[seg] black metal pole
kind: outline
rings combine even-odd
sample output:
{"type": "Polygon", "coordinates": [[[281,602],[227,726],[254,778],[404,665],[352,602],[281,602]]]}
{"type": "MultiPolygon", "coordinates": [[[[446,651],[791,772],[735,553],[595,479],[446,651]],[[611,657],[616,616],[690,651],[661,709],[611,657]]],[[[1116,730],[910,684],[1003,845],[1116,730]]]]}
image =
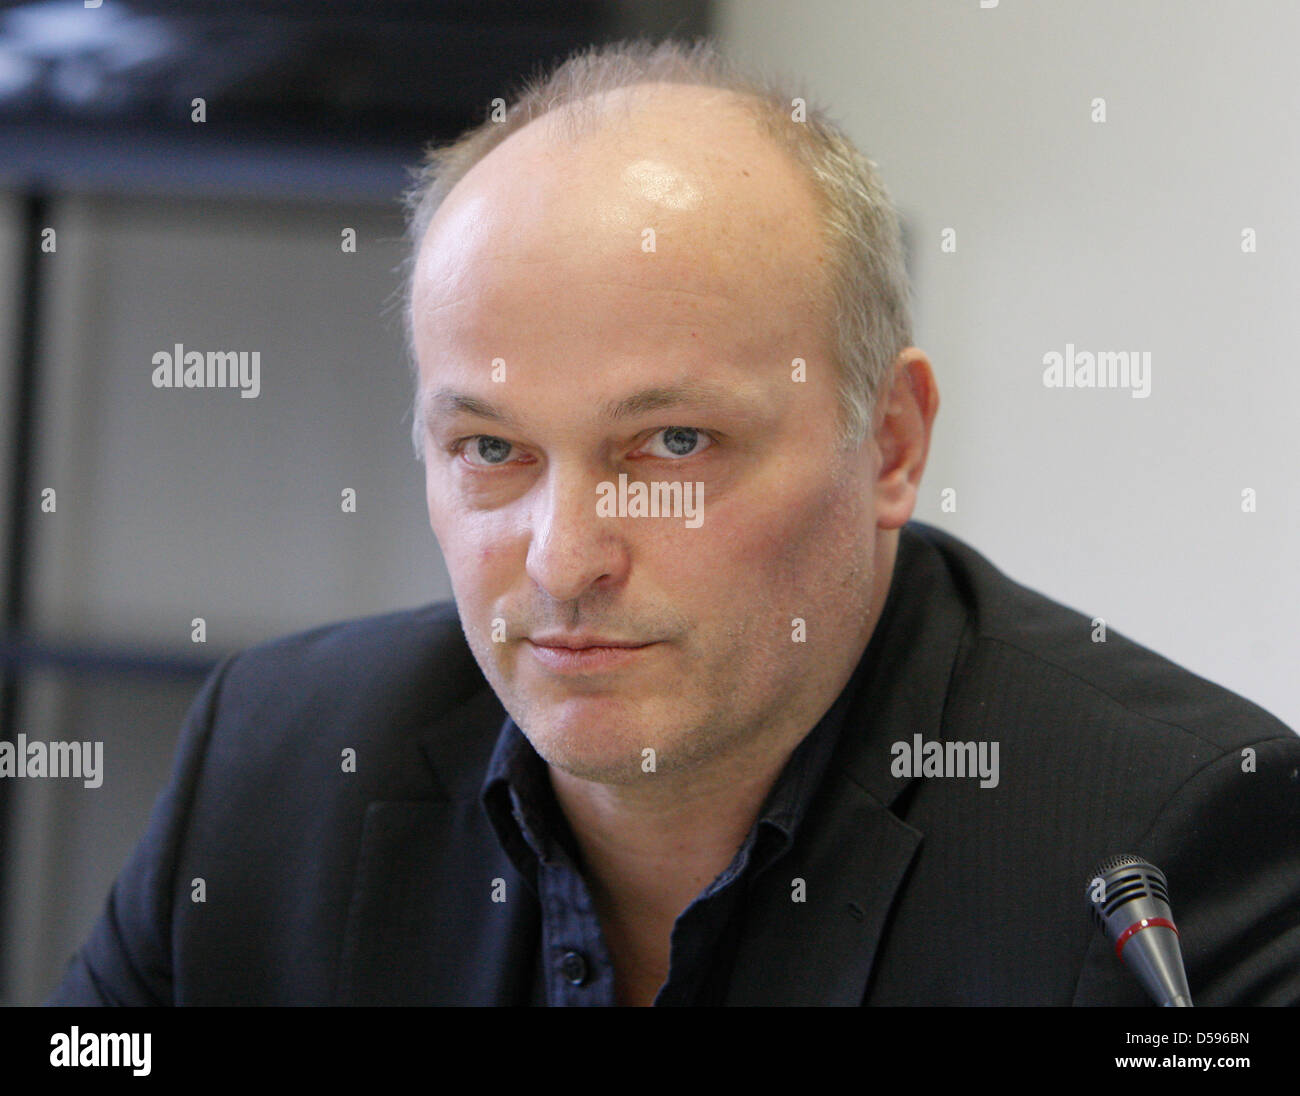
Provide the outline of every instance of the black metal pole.
{"type": "MultiPolygon", "coordinates": [[[[9,464],[9,506],[4,574],[3,634],[21,638],[26,632],[29,551],[33,507],[38,505],[34,481],[36,424],[38,411],[39,352],[44,265],[55,260],[57,253],[43,253],[41,231],[50,226],[48,195],[38,190],[31,190],[21,198],[21,254],[19,263],[12,405],[13,430],[9,464]]],[[[6,661],[0,668],[0,739],[15,741],[17,716],[21,700],[21,672],[15,663],[6,661]]],[[[12,802],[8,781],[0,779],[0,849],[10,848],[13,829],[12,802]]],[[[0,895],[6,894],[6,869],[11,858],[0,856],[0,895]]],[[[0,964],[0,994],[4,993],[5,968],[0,964]]],[[[5,925],[0,922],[0,939],[6,939],[5,925]]]]}

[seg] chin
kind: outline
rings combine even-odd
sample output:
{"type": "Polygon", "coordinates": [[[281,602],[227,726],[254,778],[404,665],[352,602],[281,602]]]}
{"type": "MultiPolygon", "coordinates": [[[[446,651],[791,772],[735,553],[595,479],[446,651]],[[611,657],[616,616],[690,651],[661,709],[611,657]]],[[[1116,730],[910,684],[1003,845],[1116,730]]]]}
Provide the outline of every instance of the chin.
{"type": "Polygon", "coordinates": [[[566,755],[548,763],[552,769],[562,771],[577,779],[596,784],[627,786],[649,778],[650,774],[642,772],[640,755],[632,756],[592,756],[584,754],[566,755]]]}
{"type": "Polygon", "coordinates": [[[607,783],[628,783],[655,775],[644,770],[646,747],[655,749],[655,771],[662,770],[662,734],[649,731],[638,733],[634,728],[641,724],[640,720],[596,715],[585,703],[571,703],[547,707],[545,713],[520,726],[541,757],[549,764],[579,778],[607,783]]]}

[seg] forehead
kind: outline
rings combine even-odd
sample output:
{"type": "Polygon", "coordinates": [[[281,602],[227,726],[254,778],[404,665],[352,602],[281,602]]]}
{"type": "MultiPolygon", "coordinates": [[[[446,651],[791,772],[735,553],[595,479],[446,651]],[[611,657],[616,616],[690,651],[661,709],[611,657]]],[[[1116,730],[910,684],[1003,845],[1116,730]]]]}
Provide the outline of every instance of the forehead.
{"type": "Polygon", "coordinates": [[[492,280],[493,267],[508,262],[532,264],[535,275],[563,268],[591,278],[660,279],[683,290],[735,296],[749,288],[769,307],[802,293],[802,308],[820,303],[825,252],[817,194],[799,164],[760,130],[750,111],[737,106],[733,95],[704,88],[649,84],[580,103],[577,129],[561,114],[545,116],[517,131],[475,165],[453,189],[435,215],[422,241],[412,288],[415,308],[435,306],[471,278],[492,280]]]}

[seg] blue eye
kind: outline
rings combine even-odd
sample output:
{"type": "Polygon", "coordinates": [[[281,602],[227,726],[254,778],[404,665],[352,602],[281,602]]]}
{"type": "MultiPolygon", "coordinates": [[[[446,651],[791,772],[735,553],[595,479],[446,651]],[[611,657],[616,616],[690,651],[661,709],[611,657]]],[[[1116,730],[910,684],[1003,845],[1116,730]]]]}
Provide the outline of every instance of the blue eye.
{"type": "Polygon", "coordinates": [[[513,445],[503,439],[494,436],[480,435],[468,439],[463,451],[467,458],[468,462],[477,466],[487,466],[505,464],[513,445]],[[468,456],[475,451],[484,463],[480,465],[468,456]]]}
{"type": "Polygon", "coordinates": [[[667,454],[653,454],[670,458],[690,456],[702,451],[698,446],[700,442],[707,440],[711,445],[713,441],[696,428],[674,426],[662,429],[655,437],[662,437],[662,445],[667,450],[667,454]]]}

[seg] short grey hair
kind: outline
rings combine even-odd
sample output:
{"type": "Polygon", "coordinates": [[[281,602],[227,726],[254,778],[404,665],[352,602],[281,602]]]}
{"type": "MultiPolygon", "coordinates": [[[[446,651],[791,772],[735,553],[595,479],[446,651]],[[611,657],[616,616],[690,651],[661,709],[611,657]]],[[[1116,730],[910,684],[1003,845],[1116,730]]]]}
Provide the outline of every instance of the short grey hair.
{"type": "Polygon", "coordinates": [[[410,248],[402,291],[408,361],[417,382],[411,435],[418,459],[423,459],[423,424],[420,413],[418,364],[415,352],[412,283],[419,247],[438,208],[455,185],[499,143],[534,120],[557,110],[576,116],[578,130],[599,125],[599,114],[581,112],[582,101],[609,91],[647,83],[685,84],[729,91],[761,123],[762,129],[804,169],[818,199],[830,258],[829,278],[840,380],[841,444],[852,447],[867,438],[879,392],[898,354],[912,344],[910,291],[898,215],[874,165],[821,109],[780,80],[742,72],[707,40],[650,42],[641,40],[592,47],[574,54],[547,75],[532,78],[495,119],[490,117],[449,144],[428,149],[403,197],[410,248]],[[801,102],[803,120],[795,120],[796,98],[801,102]]]}

